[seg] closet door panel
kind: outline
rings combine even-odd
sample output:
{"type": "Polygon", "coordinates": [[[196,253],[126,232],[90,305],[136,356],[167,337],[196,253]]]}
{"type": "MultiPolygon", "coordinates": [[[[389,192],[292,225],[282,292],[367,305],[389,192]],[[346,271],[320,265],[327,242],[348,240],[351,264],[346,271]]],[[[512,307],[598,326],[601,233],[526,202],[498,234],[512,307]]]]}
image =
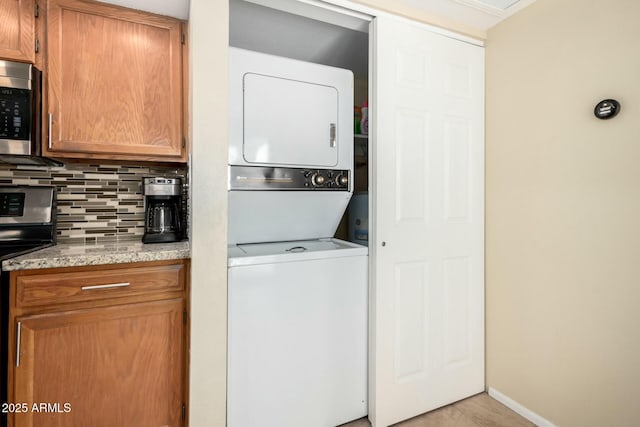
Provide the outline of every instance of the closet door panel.
{"type": "Polygon", "coordinates": [[[373,338],[370,350],[370,417],[375,426],[386,426],[484,391],[484,48],[434,32],[427,26],[388,15],[380,15],[374,21],[374,139],[373,166],[375,181],[372,188],[375,235],[371,247],[374,264],[371,316],[373,338]]]}

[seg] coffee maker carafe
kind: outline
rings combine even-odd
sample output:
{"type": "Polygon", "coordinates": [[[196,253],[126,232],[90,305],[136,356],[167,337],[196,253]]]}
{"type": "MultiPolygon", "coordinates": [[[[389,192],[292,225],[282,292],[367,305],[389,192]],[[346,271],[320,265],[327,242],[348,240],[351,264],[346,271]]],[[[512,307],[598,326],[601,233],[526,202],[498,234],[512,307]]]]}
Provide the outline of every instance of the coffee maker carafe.
{"type": "Polygon", "coordinates": [[[184,234],[182,207],[182,184],[180,178],[149,177],[143,179],[143,190],[145,206],[145,231],[142,239],[143,243],[149,243],[174,242],[183,240],[184,234]]]}

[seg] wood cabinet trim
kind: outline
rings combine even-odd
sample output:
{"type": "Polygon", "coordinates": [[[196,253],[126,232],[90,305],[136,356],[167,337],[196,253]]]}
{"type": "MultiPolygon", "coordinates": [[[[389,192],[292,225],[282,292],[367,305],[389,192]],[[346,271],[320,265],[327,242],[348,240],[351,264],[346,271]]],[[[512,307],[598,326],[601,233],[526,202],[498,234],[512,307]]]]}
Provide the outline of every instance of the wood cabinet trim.
{"type": "Polygon", "coordinates": [[[95,271],[129,268],[161,266],[168,265],[187,265],[188,259],[184,259],[161,260],[155,261],[145,261],[122,263],[117,263],[101,264],[77,266],[61,267],[54,267],[38,269],[18,270],[10,271],[12,278],[29,275],[38,275],[62,272],[72,272],[95,271]]]}
{"type": "Polygon", "coordinates": [[[59,5],[63,5],[65,9],[83,12],[87,11],[94,14],[121,20],[124,19],[133,22],[145,24],[152,22],[158,26],[164,26],[168,29],[181,25],[184,21],[171,17],[140,10],[133,9],[121,6],[90,0],[48,0],[47,4],[48,8],[52,2],[59,5]]]}

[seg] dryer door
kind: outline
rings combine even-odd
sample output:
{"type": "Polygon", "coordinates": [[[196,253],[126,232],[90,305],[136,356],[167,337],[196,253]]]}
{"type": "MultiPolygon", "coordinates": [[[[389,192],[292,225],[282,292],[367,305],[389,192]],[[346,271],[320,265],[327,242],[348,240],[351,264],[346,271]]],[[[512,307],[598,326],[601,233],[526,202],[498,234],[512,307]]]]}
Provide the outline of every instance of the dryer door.
{"type": "Polygon", "coordinates": [[[335,167],[338,162],[338,90],[334,87],[252,73],[246,73],[243,78],[244,94],[244,134],[243,155],[247,163],[318,167],[335,167]]]}

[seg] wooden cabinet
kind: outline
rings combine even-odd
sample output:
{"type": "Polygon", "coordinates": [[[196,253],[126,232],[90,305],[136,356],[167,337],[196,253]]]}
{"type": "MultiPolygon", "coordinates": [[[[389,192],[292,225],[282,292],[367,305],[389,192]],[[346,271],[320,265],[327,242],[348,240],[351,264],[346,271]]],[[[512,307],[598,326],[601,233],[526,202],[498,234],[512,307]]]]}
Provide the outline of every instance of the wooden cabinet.
{"type": "Polygon", "coordinates": [[[184,70],[186,62],[184,53],[185,33],[184,22],[176,19],[86,0],[43,0],[36,10],[36,0],[0,0],[0,58],[35,63],[43,72],[43,155],[56,158],[102,159],[184,163],[188,159],[185,134],[184,70]]]}
{"type": "Polygon", "coordinates": [[[35,56],[35,30],[34,26],[35,18],[35,5],[34,0],[0,0],[0,59],[13,60],[27,62],[34,62],[35,56]]]}
{"type": "Polygon", "coordinates": [[[158,426],[181,426],[182,404],[181,386],[183,302],[180,298],[171,300],[118,306],[107,309],[94,309],[18,317],[16,321],[20,331],[20,360],[16,362],[14,402],[45,403],[57,405],[54,411],[35,412],[32,408],[24,414],[16,417],[16,426],[158,426]]]}
{"type": "Polygon", "coordinates": [[[76,0],[48,0],[47,4],[46,93],[45,129],[50,125],[44,151],[50,157],[181,162],[186,162],[186,150],[183,129],[183,50],[184,34],[183,21],[105,4],[76,0]]]}
{"type": "Polygon", "coordinates": [[[186,261],[177,260],[119,265],[21,271],[11,273],[9,371],[9,402],[27,404],[28,411],[9,415],[9,426],[113,426],[118,425],[153,426],[180,426],[184,424],[186,336],[186,261]]]}

